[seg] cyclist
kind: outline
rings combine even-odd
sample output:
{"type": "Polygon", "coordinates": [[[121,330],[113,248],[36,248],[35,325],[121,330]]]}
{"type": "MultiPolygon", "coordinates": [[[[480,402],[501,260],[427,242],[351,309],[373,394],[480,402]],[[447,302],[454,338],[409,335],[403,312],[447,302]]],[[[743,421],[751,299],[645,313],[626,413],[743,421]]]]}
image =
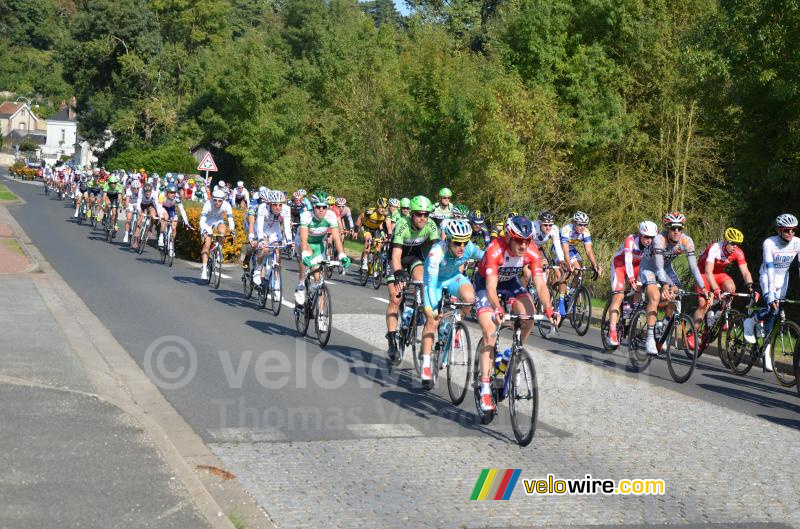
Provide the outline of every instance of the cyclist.
{"type": "MultiPolygon", "coordinates": [[[[699,325],[703,320],[711,304],[705,296],[709,291],[713,293],[713,298],[719,300],[723,292],[736,293],[736,286],[733,280],[725,271],[727,266],[735,262],[738,266],[748,292],[753,294],[753,280],[748,268],[744,252],[739,246],[743,241],[744,237],[741,231],[732,227],[725,229],[724,240],[710,244],[700,256],[698,264],[700,271],[704,274],[707,282],[705,291],[696,286],[697,293],[705,295],[698,299],[698,306],[694,314],[695,325],[699,325]]],[[[689,346],[693,345],[690,341],[689,346]]]]}
{"type": "MultiPolygon", "coordinates": [[[[795,237],[798,225],[798,219],[793,214],[780,214],[775,221],[777,234],[769,237],[762,243],[763,253],[763,261],[759,271],[761,289],[765,298],[766,306],[753,316],[744,320],[743,327],[745,340],[749,343],[755,343],[755,328],[756,320],[764,322],[764,336],[768,336],[772,329],[778,310],[780,301],[785,299],[788,288],[788,273],[791,264],[800,253],[800,238],[795,237]]],[[[764,368],[767,372],[772,370],[771,360],[768,349],[764,351],[764,368]]]]}
{"type": "MultiPolygon", "coordinates": [[[[149,215],[153,220],[153,226],[158,217],[157,202],[156,194],[153,191],[151,184],[145,184],[142,191],[142,194],[136,206],[139,212],[139,214],[135,233],[139,233],[142,225],[143,225],[145,216],[149,215]]],[[[131,243],[131,247],[134,249],[138,248],[138,239],[135,235],[131,243]]]]}
{"type": "Polygon", "coordinates": [[[224,236],[226,232],[225,220],[227,219],[227,226],[233,236],[235,228],[231,205],[225,199],[227,194],[221,188],[212,193],[212,199],[205,203],[201,212],[200,220],[201,238],[202,242],[201,251],[201,259],[202,263],[201,280],[208,280],[207,264],[209,251],[212,243],[212,237],[215,227],[220,235],[224,236]]]}
{"type": "Polygon", "coordinates": [[[609,326],[608,343],[615,347],[619,345],[619,339],[616,327],[620,317],[620,310],[626,289],[630,287],[634,292],[638,291],[637,278],[639,274],[639,267],[643,253],[651,246],[655,237],[658,233],[658,227],[654,222],[645,220],[639,223],[637,236],[632,234],[627,236],[612,260],[611,289],[612,296],[609,311],[609,326]]]}
{"type": "MultiPolygon", "coordinates": [[[[344,252],[341,238],[338,233],[338,222],[333,212],[329,210],[327,193],[318,192],[312,195],[311,200],[313,207],[313,212],[305,212],[301,215],[299,232],[302,262],[305,267],[311,267],[325,258],[325,238],[331,229],[333,234],[332,238],[338,255],[338,259],[344,268],[350,268],[350,259],[344,252]]],[[[295,301],[298,306],[305,305],[305,289],[304,282],[300,281],[295,290],[295,301]]]]}
{"type": "Polygon", "coordinates": [[[127,243],[129,239],[129,234],[134,210],[137,209],[142,196],[141,184],[138,179],[132,179],[130,187],[126,190],[125,197],[126,220],[124,237],[123,239],[123,243],[127,243]]]}
{"type": "MultiPolygon", "coordinates": [[[[552,246],[552,251],[555,255],[555,260],[562,269],[566,270],[567,266],[560,238],[560,231],[557,225],[554,224],[555,216],[551,211],[543,211],[539,213],[537,220],[533,222],[533,231],[534,233],[533,240],[544,259],[546,255],[545,250],[545,246],[549,240],[552,246]]],[[[559,270],[554,270],[556,280],[559,281],[561,275],[559,270]]],[[[545,259],[544,264],[547,264],[548,259],[545,259]]],[[[554,260],[551,255],[550,261],[554,260]]]]}
{"type": "Polygon", "coordinates": [[[256,235],[256,219],[260,206],[267,201],[269,190],[263,186],[250,195],[250,202],[245,214],[244,229],[248,234],[248,241],[243,243],[240,258],[240,263],[244,270],[248,270],[253,251],[258,247],[258,239],[256,235]]]}
{"type": "MultiPolygon", "coordinates": [[[[583,244],[588,259],[594,269],[593,280],[600,276],[601,270],[596,260],[593,250],[593,245],[591,235],[588,229],[589,221],[589,216],[585,213],[581,211],[576,211],[572,219],[573,222],[565,225],[561,230],[561,243],[564,256],[568,258],[570,270],[576,270],[582,266],[582,259],[580,254],[576,247],[578,243],[583,244]]],[[[565,297],[567,288],[566,281],[562,281],[560,285],[560,292],[558,308],[559,312],[562,316],[566,315],[565,297]]]]}
{"type": "Polygon", "coordinates": [[[407,220],[410,216],[410,198],[405,197],[400,200],[400,208],[401,218],[406,218],[407,220]]]}
{"type": "Polygon", "coordinates": [[[433,206],[428,198],[420,195],[411,199],[410,204],[411,216],[407,219],[401,219],[394,232],[392,242],[391,265],[392,274],[387,278],[389,297],[389,303],[386,313],[386,320],[388,348],[387,355],[390,361],[395,362],[398,354],[397,338],[398,316],[401,293],[410,279],[421,281],[423,277],[423,264],[429,249],[440,237],[436,224],[430,217],[433,206]]]}
{"type": "MultiPolygon", "coordinates": [[[[88,186],[89,184],[89,210],[90,216],[95,214],[93,208],[95,207],[95,203],[102,198],[103,194],[103,186],[97,178],[93,176],[89,181],[88,186]]],[[[97,220],[100,220],[100,213],[98,212],[95,216],[97,220]]]]}
{"type": "Polygon", "coordinates": [[[282,191],[264,189],[265,193],[262,197],[265,203],[258,206],[255,229],[259,244],[259,250],[256,261],[256,267],[253,271],[253,281],[255,285],[259,285],[266,272],[262,268],[268,256],[274,254],[274,258],[280,264],[280,252],[276,252],[271,247],[283,243],[292,244],[290,218],[284,211],[286,197],[282,191]]]}
{"type": "MultiPolygon", "coordinates": [[[[358,216],[355,222],[356,228],[363,228],[364,245],[361,256],[361,269],[366,271],[368,267],[368,256],[370,252],[373,238],[382,239],[385,233],[391,233],[392,229],[391,221],[387,216],[387,208],[388,200],[385,198],[379,198],[376,202],[376,208],[369,208],[358,216]]],[[[380,251],[382,244],[375,248],[380,251]]]]}
{"type": "MultiPolygon", "coordinates": [[[[402,216],[399,210],[400,204],[399,199],[395,198],[390,198],[388,201],[388,216],[392,223],[392,225],[396,224],[402,216]]],[[[391,238],[391,233],[389,233],[389,234],[391,238]]]]}
{"type": "Polygon", "coordinates": [[[451,218],[453,216],[452,207],[452,191],[448,188],[445,187],[440,190],[438,195],[439,199],[439,202],[430,217],[436,222],[438,228],[440,226],[442,221],[447,218],[451,218]]]}
{"type": "Polygon", "coordinates": [[[300,240],[299,226],[302,213],[307,212],[314,212],[310,202],[306,196],[306,190],[301,188],[294,193],[292,202],[289,206],[292,225],[294,232],[295,251],[298,264],[299,282],[303,283],[305,276],[305,269],[299,251],[301,247],[300,240]]]}
{"type": "MultiPolygon", "coordinates": [[[[639,279],[647,294],[647,329],[646,352],[651,355],[658,355],[655,339],[655,330],[659,300],[667,302],[672,300],[681,283],[671,264],[679,255],[686,254],[690,270],[699,288],[705,290],[705,283],[698,267],[693,240],[683,231],[687,219],[681,212],[669,212],[661,219],[665,229],[655,237],[652,244],[643,251],[640,263],[639,279]]],[[[667,319],[672,316],[673,309],[672,304],[665,309],[667,319]]]]}
{"type": "Polygon", "coordinates": [[[83,174],[78,181],[75,193],[76,199],[76,209],[73,217],[78,217],[82,201],[86,199],[88,204],[89,185],[88,180],[83,174]]]}
{"type": "Polygon", "coordinates": [[[350,208],[347,205],[347,201],[345,197],[338,197],[335,199],[336,205],[339,210],[340,230],[343,238],[354,229],[354,222],[350,208]]]}
{"type": "Polygon", "coordinates": [[[183,223],[191,228],[186,215],[184,207],[178,194],[178,189],[175,183],[166,186],[164,199],[160,204],[160,215],[161,221],[158,239],[158,245],[161,249],[164,245],[164,235],[168,221],[172,223],[173,235],[177,227],[177,213],[180,212],[183,223]]]}
{"type": "Polygon", "coordinates": [[[475,303],[475,293],[470,280],[463,275],[461,270],[465,262],[471,259],[480,260],[483,256],[484,252],[471,242],[472,229],[466,220],[449,220],[444,231],[445,239],[433,245],[424,262],[424,309],[426,317],[421,346],[422,361],[421,378],[423,385],[432,382],[432,375],[430,358],[434,340],[441,320],[441,314],[435,312],[442,297],[442,292],[445,288],[448,295],[459,298],[465,303],[475,303]]]}
{"type": "Polygon", "coordinates": [[[481,247],[484,248],[488,247],[491,241],[491,237],[487,226],[486,225],[485,218],[480,210],[476,209],[469,214],[469,220],[472,231],[472,240],[481,247]]]}
{"type": "Polygon", "coordinates": [[[117,224],[119,201],[119,195],[122,190],[121,186],[119,184],[119,178],[115,175],[111,175],[108,179],[103,189],[104,215],[111,215],[110,219],[113,224],[113,238],[118,230],[117,224]]]}
{"type": "Polygon", "coordinates": [[[238,181],[237,186],[233,191],[231,196],[232,196],[235,207],[240,208],[245,208],[249,205],[250,201],[250,194],[244,185],[244,181],[238,181]]]}
{"type": "MultiPolygon", "coordinates": [[[[483,333],[483,346],[480,350],[481,392],[480,406],[482,411],[493,411],[495,407],[491,397],[491,371],[495,365],[492,355],[497,338],[494,334],[504,315],[506,303],[511,303],[513,312],[520,315],[534,314],[533,300],[524,286],[520,283],[519,274],[531,275],[536,289],[545,309],[545,315],[553,321],[553,309],[543,274],[541,257],[535,245],[531,243],[533,236],[533,226],[528,218],[521,216],[514,216],[507,220],[505,226],[505,236],[495,238],[487,248],[478,268],[475,278],[476,300],[475,306],[479,323],[483,333]]],[[[522,344],[526,342],[532,327],[532,320],[522,322],[521,335],[522,344]]]]}

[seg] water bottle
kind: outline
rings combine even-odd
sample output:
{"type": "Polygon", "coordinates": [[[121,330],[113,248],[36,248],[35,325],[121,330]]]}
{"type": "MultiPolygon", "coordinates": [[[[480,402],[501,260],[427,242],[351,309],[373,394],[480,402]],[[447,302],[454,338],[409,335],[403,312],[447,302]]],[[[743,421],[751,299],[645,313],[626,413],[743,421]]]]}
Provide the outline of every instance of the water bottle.
{"type": "Polygon", "coordinates": [[[707,319],[707,326],[709,327],[713,327],[719,318],[721,314],[721,311],[717,311],[711,310],[708,312],[707,319]]]}
{"type": "Polygon", "coordinates": [[[633,308],[629,302],[625,301],[623,305],[623,311],[622,309],[623,317],[624,319],[628,319],[631,315],[633,308]]]}
{"type": "Polygon", "coordinates": [[[410,307],[406,306],[403,311],[402,318],[402,323],[403,327],[408,327],[411,321],[413,314],[413,309],[410,307]]]}
{"type": "Polygon", "coordinates": [[[495,372],[496,376],[505,374],[510,359],[511,353],[511,348],[506,348],[501,354],[496,356],[495,361],[495,372]]]}
{"type": "Polygon", "coordinates": [[[661,335],[666,324],[663,320],[658,320],[655,325],[655,329],[654,330],[655,336],[659,337],[661,335]]]}
{"type": "Polygon", "coordinates": [[[765,336],[764,322],[759,320],[756,325],[755,328],[755,333],[756,337],[761,338],[765,336]]]}
{"type": "Polygon", "coordinates": [[[451,322],[442,322],[439,326],[439,340],[443,342],[447,341],[449,334],[451,326],[451,322]]]}

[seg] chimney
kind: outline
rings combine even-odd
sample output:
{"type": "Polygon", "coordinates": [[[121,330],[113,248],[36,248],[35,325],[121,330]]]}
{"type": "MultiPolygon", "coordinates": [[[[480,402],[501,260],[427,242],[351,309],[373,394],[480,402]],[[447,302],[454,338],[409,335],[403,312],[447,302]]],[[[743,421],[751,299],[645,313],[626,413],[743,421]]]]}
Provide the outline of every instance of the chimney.
{"type": "Polygon", "coordinates": [[[59,110],[61,111],[62,110],[66,107],[66,103],[65,100],[62,100],[60,104],[59,110]]]}

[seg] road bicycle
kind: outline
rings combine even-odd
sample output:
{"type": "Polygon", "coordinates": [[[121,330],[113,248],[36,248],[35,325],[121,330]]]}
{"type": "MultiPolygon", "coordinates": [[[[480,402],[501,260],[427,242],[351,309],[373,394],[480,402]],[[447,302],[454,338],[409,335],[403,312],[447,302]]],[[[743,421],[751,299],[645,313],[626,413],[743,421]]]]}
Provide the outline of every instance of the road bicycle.
{"type": "Polygon", "coordinates": [[[756,312],[754,307],[749,307],[748,313],[739,315],[730,322],[728,331],[724,333],[724,340],[723,347],[732,373],[742,376],[747,374],[754,365],[763,359],[765,351],[768,347],[774,373],[780,385],[787,387],[793,387],[797,382],[797,376],[795,368],[800,340],[800,325],[788,319],[785,314],[784,305],[796,304],[800,302],[792,300],[780,300],[777,314],[770,333],[765,336],[763,322],[757,322],[755,331],[756,337],[756,344],[749,344],[744,338],[744,329],[743,325],[745,317],[752,317],[756,312]]]}
{"type": "Polygon", "coordinates": [[[128,219],[127,217],[126,222],[130,220],[127,234],[128,236],[128,244],[131,245],[135,237],[136,229],[137,221],[138,223],[139,213],[135,207],[133,213],[127,213],[128,219]]]}
{"type": "Polygon", "coordinates": [[[166,264],[172,268],[175,254],[175,250],[174,246],[175,240],[174,230],[172,220],[167,220],[166,225],[166,230],[164,233],[163,245],[160,247],[161,261],[162,264],[166,264]]]}
{"type": "Polygon", "coordinates": [[[77,220],[79,225],[81,225],[83,221],[87,216],[88,212],[88,208],[86,203],[86,199],[85,197],[81,200],[81,204],[79,208],[79,213],[78,218],[77,220]]]}
{"type": "Polygon", "coordinates": [[[384,275],[387,268],[386,246],[386,237],[379,237],[371,240],[366,271],[362,267],[359,271],[359,281],[362,286],[366,286],[367,282],[371,279],[373,288],[377,290],[381,286],[384,275]]]}
{"type": "Polygon", "coordinates": [[[470,337],[467,327],[462,321],[462,310],[474,304],[459,301],[449,295],[447,289],[443,289],[442,296],[437,308],[437,313],[442,315],[439,323],[438,334],[431,353],[431,363],[432,379],[430,383],[423,383],[423,388],[432,389],[437,382],[440,369],[446,369],[448,393],[453,404],[458,405],[464,400],[471,381],[472,354],[470,337]]]}
{"type": "MultiPolygon", "coordinates": [[[[636,293],[633,289],[629,289],[625,294],[623,301],[620,307],[620,314],[616,326],[618,341],[620,345],[628,339],[628,332],[630,323],[634,314],[639,310],[643,309],[644,305],[643,301],[644,297],[643,293],[639,291],[639,301],[635,303],[636,293]]],[[[603,348],[605,352],[614,352],[619,346],[610,345],[608,336],[610,329],[609,313],[611,305],[611,299],[609,299],[604,308],[601,319],[601,326],[600,331],[603,348]]]]}
{"type": "Polygon", "coordinates": [[[513,335],[509,360],[504,375],[493,368],[491,376],[491,396],[495,407],[495,411],[483,411],[480,406],[481,392],[480,352],[483,347],[483,339],[479,340],[473,364],[473,384],[475,404],[482,424],[489,424],[493,419],[499,403],[507,398],[512,428],[515,438],[520,446],[527,446],[533,439],[537,424],[539,403],[538,384],[533,358],[523,345],[521,339],[521,322],[528,320],[539,320],[547,317],[541,314],[525,315],[506,314],[493,335],[496,339],[492,357],[494,366],[499,352],[499,334],[507,322],[513,322],[513,335]]]}
{"type": "Polygon", "coordinates": [[[674,381],[678,383],[684,383],[690,378],[696,365],[698,340],[693,338],[698,335],[691,316],[681,313],[682,298],[699,295],[695,293],[679,290],[669,303],[674,307],[672,315],[664,320],[657,321],[654,331],[658,355],[651,355],[646,352],[646,342],[648,329],[647,322],[647,311],[645,303],[632,316],[628,332],[628,348],[631,365],[635,371],[640,372],[647,369],[653,359],[665,352],[669,372],[674,381]]]}
{"type": "MultiPolygon", "coordinates": [[[[328,235],[328,240],[325,247],[325,255],[327,260],[332,261],[337,258],[336,253],[335,245],[332,239],[332,235],[328,235]]],[[[328,267],[324,270],[327,275],[327,279],[331,279],[334,274],[335,269],[340,275],[344,273],[344,267],[340,265],[336,267],[328,267]]]]}
{"type": "Polygon", "coordinates": [[[92,228],[97,228],[97,223],[101,214],[102,210],[100,208],[100,198],[95,197],[93,202],[92,209],[92,213],[90,219],[91,224],[92,228]]]}
{"type": "MultiPolygon", "coordinates": [[[[264,265],[266,272],[259,285],[254,285],[258,296],[258,307],[265,309],[268,301],[270,302],[270,310],[276,317],[280,313],[282,302],[282,288],[281,267],[278,260],[272,255],[267,254],[264,265]]],[[[265,245],[260,248],[267,249],[271,249],[279,253],[289,245],[265,245]]],[[[247,274],[252,276],[253,271],[247,274]]],[[[251,265],[251,270],[256,269],[251,265]]]]}
{"type": "Polygon", "coordinates": [[[218,289],[221,281],[223,258],[223,240],[234,235],[230,234],[224,234],[214,233],[213,240],[209,252],[206,264],[207,270],[207,276],[206,283],[210,285],[212,289],[218,289]]]}
{"type": "MultiPolygon", "coordinates": [[[[567,283],[567,289],[565,299],[566,315],[559,323],[559,328],[565,319],[569,320],[577,335],[582,336],[587,333],[591,322],[591,315],[592,309],[589,289],[584,284],[584,273],[588,271],[594,271],[594,267],[581,267],[572,270],[571,274],[575,274],[575,278],[571,283],[567,283]]],[[[563,280],[567,281],[568,277],[563,280]]]]}
{"type": "Polygon", "coordinates": [[[306,295],[306,299],[304,305],[296,305],[294,310],[296,330],[301,337],[306,336],[311,319],[315,322],[315,335],[322,349],[328,344],[332,329],[332,306],[331,297],[325,282],[325,268],[339,266],[341,262],[335,261],[322,260],[310,269],[306,269],[304,282],[306,295]],[[315,275],[319,275],[319,280],[315,280],[315,275]]]}
{"type": "Polygon", "coordinates": [[[732,308],[733,298],[737,297],[750,299],[747,308],[754,306],[756,298],[752,294],[722,292],[719,301],[713,304],[705,314],[703,319],[697,327],[700,340],[698,347],[698,358],[703,354],[710,344],[717,340],[718,344],[718,355],[724,366],[730,369],[730,365],[722,344],[723,339],[723,335],[730,327],[730,322],[742,313],[732,308]]]}
{"type": "Polygon", "coordinates": [[[406,283],[402,292],[397,295],[401,297],[399,312],[401,318],[398,335],[398,353],[392,365],[400,365],[404,359],[406,348],[410,349],[413,362],[417,375],[421,374],[421,364],[419,356],[421,352],[421,346],[422,328],[425,318],[422,306],[422,295],[423,281],[411,280],[406,283]]]}
{"type": "Polygon", "coordinates": [[[117,217],[118,207],[116,201],[112,201],[109,206],[109,211],[107,215],[104,215],[103,226],[106,233],[105,237],[107,242],[111,243],[116,234],[118,229],[117,224],[117,217]]]}
{"type": "Polygon", "coordinates": [[[139,254],[143,254],[148,241],[149,233],[151,226],[157,224],[157,219],[150,215],[146,215],[142,220],[142,224],[138,236],[138,245],[136,250],[139,254]]]}
{"type": "MultiPolygon", "coordinates": [[[[532,298],[535,309],[538,314],[544,314],[545,310],[545,304],[540,298],[537,290],[534,285],[533,278],[530,278],[527,289],[532,298]]],[[[541,337],[546,338],[551,337],[552,329],[557,329],[557,327],[553,326],[549,319],[545,318],[536,321],[536,325],[541,337]]],[[[555,292],[553,287],[547,282],[547,288],[549,293],[551,305],[551,307],[555,299],[555,292]]],[[[547,272],[556,268],[546,264],[543,268],[547,277],[547,272]]]]}

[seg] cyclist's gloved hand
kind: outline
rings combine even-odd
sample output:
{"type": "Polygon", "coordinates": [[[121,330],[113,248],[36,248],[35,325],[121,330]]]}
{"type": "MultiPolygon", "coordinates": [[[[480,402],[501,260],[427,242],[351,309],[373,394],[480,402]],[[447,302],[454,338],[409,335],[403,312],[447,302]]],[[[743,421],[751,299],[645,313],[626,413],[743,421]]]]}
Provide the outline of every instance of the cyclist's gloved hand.
{"type": "Polygon", "coordinates": [[[721,289],[719,288],[715,288],[713,291],[713,297],[716,299],[720,299],[721,297],[721,289]]]}
{"type": "Polygon", "coordinates": [[[492,316],[493,320],[497,323],[502,323],[503,319],[504,319],[505,313],[502,307],[497,307],[493,312],[492,316]]]}
{"type": "Polygon", "coordinates": [[[596,266],[593,270],[592,276],[592,280],[595,281],[599,276],[599,271],[597,267],[596,266]]]}
{"type": "Polygon", "coordinates": [[[339,254],[338,258],[344,268],[349,268],[351,264],[351,259],[346,254],[342,253],[340,254],[339,254]]]}
{"type": "Polygon", "coordinates": [[[312,254],[307,252],[303,252],[302,259],[302,263],[307,267],[311,267],[312,265],[312,254]]]}
{"type": "Polygon", "coordinates": [[[410,277],[408,273],[405,269],[401,269],[394,272],[394,274],[395,282],[402,283],[407,283],[410,279],[410,277]]]}
{"type": "Polygon", "coordinates": [[[746,286],[746,288],[749,294],[752,295],[754,291],[754,287],[753,283],[747,283],[746,286]]]}

